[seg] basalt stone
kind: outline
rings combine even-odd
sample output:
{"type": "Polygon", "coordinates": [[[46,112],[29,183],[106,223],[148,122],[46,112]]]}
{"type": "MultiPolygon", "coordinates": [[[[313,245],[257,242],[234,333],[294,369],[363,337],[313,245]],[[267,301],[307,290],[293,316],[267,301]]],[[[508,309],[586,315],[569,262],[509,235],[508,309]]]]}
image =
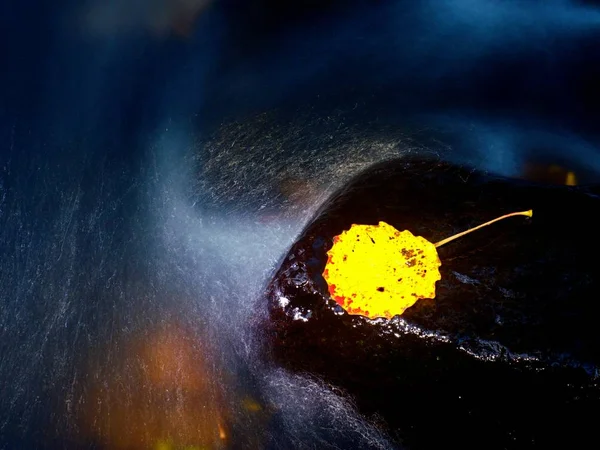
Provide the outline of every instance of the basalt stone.
{"type": "Polygon", "coordinates": [[[598,383],[600,360],[599,318],[600,314],[600,241],[600,198],[596,187],[544,185],[493,176],[434,160],[405,159],[379,164],[355,178],[324,205],[287,254],[266,292],[270,315],[264,324],[268,358],[292,371],[317,376],[348,394],[363,414],[383,419],[391,435],[403,446],[410,449],[449,448],[505,449],[541,448],[595,441],[600,395],[598,383]],[[510,218],[479,230],[439,248],[441,280],[436,283],[436,299],[423,299],[392,320],[366,318],[348,314],[331,299],[322,274],[333,237],[354,224],[377,224],[380,220],[434,242],[506,213],[533,208],[533,218],[510,218]]]}

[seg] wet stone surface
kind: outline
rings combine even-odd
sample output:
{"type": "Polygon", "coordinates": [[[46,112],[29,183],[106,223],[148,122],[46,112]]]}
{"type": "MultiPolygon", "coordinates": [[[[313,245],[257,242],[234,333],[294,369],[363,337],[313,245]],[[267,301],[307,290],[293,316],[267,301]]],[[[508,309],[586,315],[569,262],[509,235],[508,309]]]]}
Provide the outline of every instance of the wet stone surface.
{"type": "Polygon", "coordinates": [[[600,226],[600,200],[594,187],[551,186],[495,177],[432,160],[405,159],[374,166],[330,198],[294,244],[266,291],[270,319],[261,325],[269,337],[265,351],[278,363],[293,371],[314,375],[344,390],[367,416],[383,418],[391,435],[407,448],[416,449],[447,447],[501,449],[544,448],[550,443],[572,445],[594,435],[594,412],[600,404],[600,340],[597,336],[599,306],[600,269],[595,262],[600,249],[596,236],[600,226]],[[436,299],[423,299],[392,320],[351,316],[332,300],[322,274],[334,237],[354,224],[377,224],[380,220],[434,242],[504,214],[533,208],[533,219],[509,218],[439,248],[441,280],[436,285],[436,299]]]}

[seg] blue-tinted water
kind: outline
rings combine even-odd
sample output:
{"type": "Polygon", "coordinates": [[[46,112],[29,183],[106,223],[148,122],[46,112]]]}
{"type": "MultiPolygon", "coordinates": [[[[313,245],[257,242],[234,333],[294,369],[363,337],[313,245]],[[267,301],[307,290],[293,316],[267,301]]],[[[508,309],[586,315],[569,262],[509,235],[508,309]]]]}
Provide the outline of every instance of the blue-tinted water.
{"type": "Polygon", "coordinates": [[[5,4],[1,9],[0,143],[0,448],[213,448],[396,448],[376,421],[359,416],[344,396],[316,380],[295,377],[258,362],[255,353],[257,338],[249,331],[253,315],[261,312],[260,294],[282,255],[328,194],[370,163],[412,152],[432,153],[506,175],[519,175],[530,159],[561,163],[594,179],[599,170],[598,101],[600,10],[594,4],[572,1],[356,1],[315,10],[265,10],[269,2],[241,6],[234,1],[124,2],[5,4]]]}

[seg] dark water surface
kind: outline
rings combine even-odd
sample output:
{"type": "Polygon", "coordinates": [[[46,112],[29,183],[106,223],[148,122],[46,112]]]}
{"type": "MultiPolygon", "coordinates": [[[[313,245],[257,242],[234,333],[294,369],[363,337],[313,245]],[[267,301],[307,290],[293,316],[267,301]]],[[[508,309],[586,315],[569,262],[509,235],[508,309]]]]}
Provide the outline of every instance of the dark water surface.
{"type": "Polygon", "coordinates": [[[317,379],[297,377],[259,362],[254,352],[256,337],[249,332],[252,314],[264,306],[256,303],[285,252],[328,194],[372,163],[412,153],[435,155],[507,176],[521,176],[526,163],[557,164],[574,171],[582,181],[597,182],[600,169],[599,143],[600,9],[595,3],[564,0],[528,1],[461,0],[306,2],[210,0],[89,2],[4,3],[0,8],[0,352],[0,448],[176,449],[181,448],[396,448],[377,419],[358,416],[350,400],[317,379]]]}

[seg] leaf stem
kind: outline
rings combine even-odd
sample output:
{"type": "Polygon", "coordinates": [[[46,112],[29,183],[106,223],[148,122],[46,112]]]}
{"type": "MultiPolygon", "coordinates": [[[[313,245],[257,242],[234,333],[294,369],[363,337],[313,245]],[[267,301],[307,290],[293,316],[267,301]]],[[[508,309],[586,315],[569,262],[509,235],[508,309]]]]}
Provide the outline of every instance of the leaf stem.
{"type": "Polygon", "coordinates": [[[444,239],[434,244],[436,248],[439,247],[465,235],[484,227],[492,224],[496,222],[510,217],[517,216],[521,216],[532,217],[533,211],[528,209],[527,211],[515,212],[504,215],[470,229],[459,233],[444,239]]]}

